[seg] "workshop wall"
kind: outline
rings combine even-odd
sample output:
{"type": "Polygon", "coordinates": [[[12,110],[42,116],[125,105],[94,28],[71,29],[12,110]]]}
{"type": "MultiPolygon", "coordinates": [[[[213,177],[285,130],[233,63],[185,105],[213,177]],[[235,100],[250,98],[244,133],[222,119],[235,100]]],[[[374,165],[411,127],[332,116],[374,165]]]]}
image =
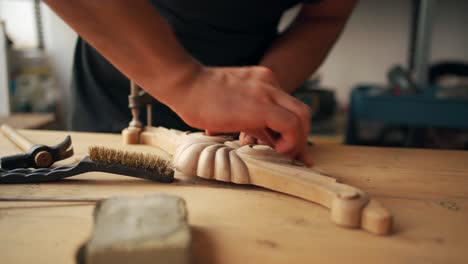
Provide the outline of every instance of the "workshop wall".
{"type": "MultiPolygon", "coordinates": [[[[42,6],[44,21],[44,25],[45,37],[44,35],[45,48],[51,59],[56,75],[56,79],[58,86],[62,88],[62,98],[68,98],[70,87],[74,49],[77,36],[76,32],[71,29],[67,24],[50,9],[45,5],[42,6]]],[[[61,110],[65,112],[66,110],[66,102],[62,102],[61,110]]]]}
{"type": "MultiPolygon", "coordinates": [[[[404,0],[392,1],[383,1],[361,0],[354,12],[342,36],[319,71],[323,76],[324,85],[336,88],[338,99],[342,104],[348,104],[350,91],[357,83],[370,82],[385,83],[387,70],[394,64],[407,65],[407,58],[409,39],[411,9],[411,1],[404,0]]],[[[447,1],[438,1],[434,25],[431,61],[436,62],[441,60],[454,59],[468,61],[468,36],[467,32],[468,22],[468,1],[458,0],[449,0],[447,1]]]]}
{"type": "MultiPolygon", "coordinates": [[[[343,34],[330,55],[320,70],[325,85],[336,89],[339,102],[347,104],[350,89],[358,83],[367,82],[373,82],[384,83],[387,70],[394,64],[400,63],[406,66],[410,16],[410,0],[384,1],[361,0],[351,18],[343,34]]],[[[468,24],[468,1],[458,0],[438,1],[437,13],[434,30],[434,40],[432,50],[432,62],[444,59],[463,59],[468,61],[468,35],[466,31],[468,24]]],[[[55,64],[60,86],[67,90],[69,86],[72,56],[76,34],[45,6],[44,11],[44,19],[46,47],[55,64]]],[[[289,21],[295,12],[289,12],[284,21],[289,21]]]]}
{"type": "Polygon", "coordinates": [[[3,20],[6,24],[6,31],[9,37],[15,41],[15,47],[25,48],[37,46],[37,34],[35,26],[34,10],[33,5],[33,1],[14,1],[10,0],[8,1],[2,0],[4,1],[0,1],[0,20],[3,20]]]}

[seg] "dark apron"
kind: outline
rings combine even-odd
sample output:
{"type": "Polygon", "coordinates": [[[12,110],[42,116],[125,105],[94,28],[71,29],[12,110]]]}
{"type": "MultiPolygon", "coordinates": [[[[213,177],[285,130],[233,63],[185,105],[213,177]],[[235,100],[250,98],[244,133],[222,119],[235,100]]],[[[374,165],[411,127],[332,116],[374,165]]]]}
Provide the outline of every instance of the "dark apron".
{"type": "MultiPolygon", "coordinates": [[[[235,1],[203,0],[194,1],[186,0],[155,0],[151,1],[160,14],[167,20],[182,45],[192,56],[205,65],[214,66],[233,66],[256,65],[277,36],[277,28],[279,20],[284,11],[300,1],[296,0],[239,0],[235,1]]],[[[67,120],[69,129],[77,131],[108,132],[120,132],[123,128],[127,127],[131,117],[128,107],[129,80],[92,47],[82,39],[78,38],[75,50],[74,58],[70,109],[67,120]]],[[[153,125],[184,130],[195,130],[183,122],[170,108],[158,102],[153,105],[153,125]]],[[[144,109],[140,119],[146,122],[144,109]]]]}

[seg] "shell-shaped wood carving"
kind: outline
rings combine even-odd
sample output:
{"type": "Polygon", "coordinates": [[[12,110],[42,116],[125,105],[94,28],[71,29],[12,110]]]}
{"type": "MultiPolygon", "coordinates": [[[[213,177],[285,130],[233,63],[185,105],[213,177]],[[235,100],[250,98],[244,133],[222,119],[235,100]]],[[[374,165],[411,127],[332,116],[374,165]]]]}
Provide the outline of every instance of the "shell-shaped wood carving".
{"type": "Polygon", "coordinates": [[[208,179],[214,179],[227,182],[232,182],[240,184],[249,184],[249,175],[248,170],[243,160],[238,155],[236,152],[238,146],[234,143],[225,144],[216,142],[188,141],[178,147],[173,159],[175,168],[186,175],[196,175],[208,179]]]}
{"type": "Polygon", "coordinates": [[[235,183],[240,184],[250,184],[249,171],[243,159],[249,158],[272,161],[278,163],[287,163],[292,164],[293,160],[283,155],[276,153],[272,148],[263,145],[245,146],[241,147],[237,141],[226,141],[222,143],[217,140],[216,141],[210,140],[206,137],[200,137],[188,140],[177,148],[173,159],[175,168],[186,175],[196,175],[203,178],[235,183]]]}

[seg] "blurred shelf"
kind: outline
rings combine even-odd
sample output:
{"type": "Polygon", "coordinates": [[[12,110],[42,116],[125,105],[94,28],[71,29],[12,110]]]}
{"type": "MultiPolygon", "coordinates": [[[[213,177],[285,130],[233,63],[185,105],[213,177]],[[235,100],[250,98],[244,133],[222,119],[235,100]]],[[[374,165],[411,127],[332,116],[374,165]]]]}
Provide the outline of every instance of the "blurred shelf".
{"type": "Polygon", "coordinates": [[[20,129],[29,129],[42,128],[55,122],[55,114],[51,113],[16,113],[8,117],[0,116],[0,124],[7,124],[15,128],[20,129]]]}

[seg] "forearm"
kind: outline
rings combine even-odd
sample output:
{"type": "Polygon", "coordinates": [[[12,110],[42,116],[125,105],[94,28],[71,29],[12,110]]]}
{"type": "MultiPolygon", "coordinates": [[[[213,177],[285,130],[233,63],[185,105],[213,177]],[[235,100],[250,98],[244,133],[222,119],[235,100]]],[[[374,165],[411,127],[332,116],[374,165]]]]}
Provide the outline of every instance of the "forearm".
{"type": "Polygon", "coordinates": [[[299,14],[296,19],[288,29],[281,35],[271,47],[262,59],[260,64],[269,68],[274,72],[280,84],[282,89],[290,93],[296,89],[315,72],[325,59],[328,53],[333,46],[342,31],[349,16],[354,6],[355,1],[346,1],[346,3],[331,4],[332,0],[324,3],[308,7],[307,5],[303,6],[299,14]]]}
{"type": "Polygon", "coordinates": [[[218,132],[233,132],[246,131],[266,142],[269,137],[255,131],[275,131],[279,136],[270,142],[278,152],[290,155],[292,157],[305,157],[306,137],[309,128],[310,112],[309,108],[298,100],[279,90],[271,72],[264,67],[204,67],[194,60],[181,46],[169,26],[153,7],[148,0],[102,0],[98,1],[86,0],[43,0],[86,40],[122,72],[175,111],[187,124],[197,128],[218,132]]]}
{"type": "Polygon", "coordinates": [[[167,22],[160,16],[155,8],[146,0],[129,1],[125,0],[102,0],[98,1],[80,0],[67,1],[59,0],[45,0],[46,3],[89,43],[108,59],[116,67],[127,76],[135,81],[153,95],[162,101],[168,101],[172,100],[170,91],[163,87],[174,86],[171,82],[177,82],[185,70],[189,71],[198,64],[183,48],[179,43],[167,22]]]}

